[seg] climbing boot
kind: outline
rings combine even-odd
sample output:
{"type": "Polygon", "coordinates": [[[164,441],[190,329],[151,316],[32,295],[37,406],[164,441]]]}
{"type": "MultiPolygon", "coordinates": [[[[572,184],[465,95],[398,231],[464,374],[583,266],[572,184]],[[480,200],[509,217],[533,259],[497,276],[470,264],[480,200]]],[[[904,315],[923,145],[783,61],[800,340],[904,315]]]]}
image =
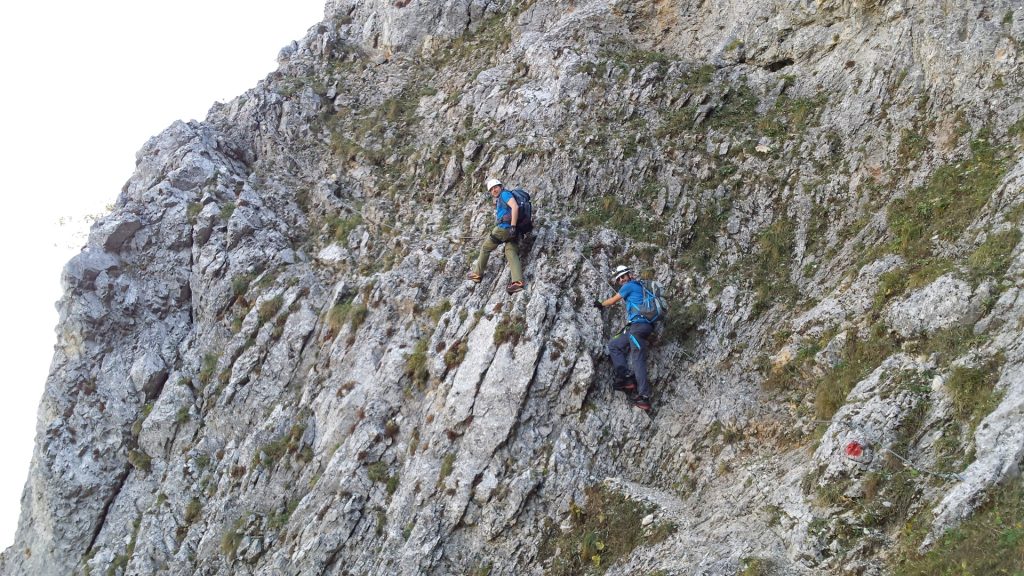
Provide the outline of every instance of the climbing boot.
{"type": "Polygon", "coordinates": [[[511,295],[521,291],[524,289],[524,283],[521,281],[512,281],[507,287],[507,294],[511,295]]]}
{"type": "Polygon", "coordinates": [[[622,371],[617,371],[616,379],[613,384],[613,389],[617,391],[621,391],[629,393],[634,391],[636,388],[635,376],[631,373],[622,371]]]}
{"type": "Polygon", "coordinates": [[[476,273],[477,272],[471,272],[466,275],[466,279],[467,279],[475,283],[480,283],[482,279],[481,275],[476,273]]]}
{"type": "Polygon", "coordinates": [[[633,397],[632,402],[634,406],[646,412],[650,412],[652,408],[651,402],[649,397],[640,395],[638,394],[633,397]]]}

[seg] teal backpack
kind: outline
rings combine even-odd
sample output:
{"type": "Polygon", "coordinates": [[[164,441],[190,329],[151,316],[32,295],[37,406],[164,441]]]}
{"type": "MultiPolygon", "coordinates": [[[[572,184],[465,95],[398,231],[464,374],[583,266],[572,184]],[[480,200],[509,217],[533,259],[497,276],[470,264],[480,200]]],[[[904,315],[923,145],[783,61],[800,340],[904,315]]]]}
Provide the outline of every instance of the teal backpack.
{"type": "Polygon", "coordinates": [[[643,291],[643,299],[637,308],[637,312],[646,319],[653,324],[666,319],[668,314],[668,307],[662,294],[663,288],[660,283],[655,280],[645,282],[637,280],[643,291]]]}

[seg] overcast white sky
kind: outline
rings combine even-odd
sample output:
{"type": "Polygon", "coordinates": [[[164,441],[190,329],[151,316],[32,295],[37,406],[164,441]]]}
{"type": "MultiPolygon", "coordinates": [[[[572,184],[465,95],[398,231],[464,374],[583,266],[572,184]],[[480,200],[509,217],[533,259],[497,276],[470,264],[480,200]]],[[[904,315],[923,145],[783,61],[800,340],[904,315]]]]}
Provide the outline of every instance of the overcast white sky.
{"type": "Polygon", "coordinates": [[[14,0],[0,6],[0,48],[3,53],[0,94],[0,175],[3,200],[0,204],[0,320],[0,368],[2,392],[0,416],[0,551],[12,544],[34,441],[37,407],[42,394],[53,349],[57,316],[54,305],[60,296],[59,276],[63,264],[81,248],[87,229],[83,216],[103,212],[115,199],[134,168],[135,153],[147,140],[176,120],[203,119],[213,102],[231,100],[275,69],[277,52],[322,19],[325,0],[186,0],[156,2],[115,0],[30,2],[14,0]]]}

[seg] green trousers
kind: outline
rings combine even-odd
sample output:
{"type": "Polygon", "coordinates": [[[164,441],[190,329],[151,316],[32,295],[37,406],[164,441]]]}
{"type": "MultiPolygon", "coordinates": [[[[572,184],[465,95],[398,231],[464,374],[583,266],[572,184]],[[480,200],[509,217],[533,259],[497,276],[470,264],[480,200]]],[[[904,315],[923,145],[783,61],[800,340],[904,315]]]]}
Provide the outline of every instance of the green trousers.
{"type": "Polygon", "coordinates": [[[509,230],[496,225],[490,231],[483,241],[474,271],[483,277],[489,259],[490,253],[504,243],[504,252],[511,269],[511,278],[513,282],[522,282],[523,280],[517,241],[508,241],[509,235],[509,230]]]}

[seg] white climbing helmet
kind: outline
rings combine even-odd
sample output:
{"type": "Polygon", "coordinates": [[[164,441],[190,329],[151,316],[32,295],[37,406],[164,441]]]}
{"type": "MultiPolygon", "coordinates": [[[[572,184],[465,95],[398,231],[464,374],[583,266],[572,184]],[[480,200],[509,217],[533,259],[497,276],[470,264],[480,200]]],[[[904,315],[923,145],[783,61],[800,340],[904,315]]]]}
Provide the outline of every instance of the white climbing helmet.
{"type": "Polygon", "coordinates": [[[616,281],[624,276],[632,273],[632,270],[626,266],[621,265],[616,267],[613,271],[612,276],[612,281],[616,281]]]}
{"type": "Polygon", "coordinates": [[[495,178],[491,178],[486,181],[485,185],[488,192],[495,186],[503,186],[503,183],[499,180],[495,178]]]}

